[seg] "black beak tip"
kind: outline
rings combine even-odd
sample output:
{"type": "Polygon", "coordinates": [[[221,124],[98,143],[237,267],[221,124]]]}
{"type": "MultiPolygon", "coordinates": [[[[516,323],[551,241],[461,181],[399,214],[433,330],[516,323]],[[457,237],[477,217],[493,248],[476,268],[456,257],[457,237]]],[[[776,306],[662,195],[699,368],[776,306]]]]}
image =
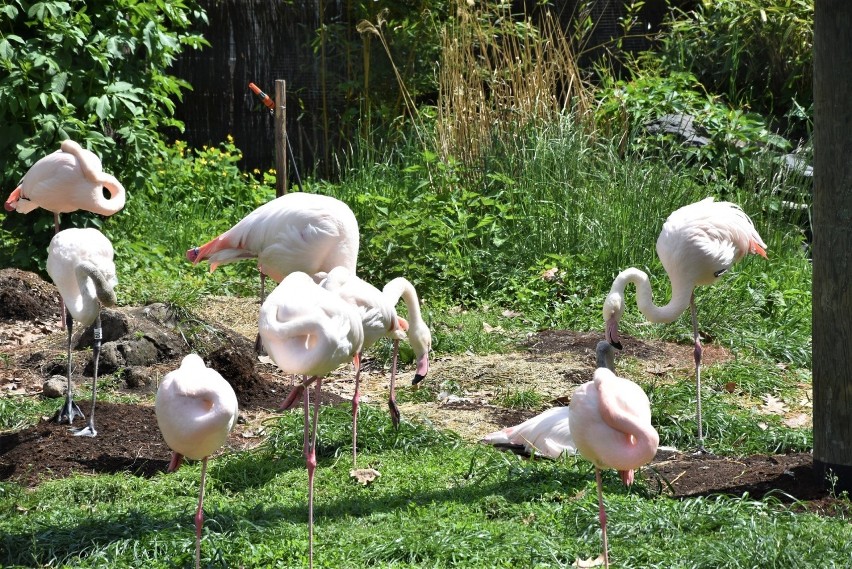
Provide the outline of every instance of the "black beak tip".
{"type": "Polygon", "coordinates": [[[622,350],[623,348],[623,346],[621,342],[619,341],[614,341],[616,342],[610,341],[610,345],[611,345],[618,350],[622,350]]]}
{"type": "Polygon", "coordinates": [[[425,375],[415,374],[415,375],[412,381],[412,385],[416,385],[420,383],[425,377],[425,375]]]}

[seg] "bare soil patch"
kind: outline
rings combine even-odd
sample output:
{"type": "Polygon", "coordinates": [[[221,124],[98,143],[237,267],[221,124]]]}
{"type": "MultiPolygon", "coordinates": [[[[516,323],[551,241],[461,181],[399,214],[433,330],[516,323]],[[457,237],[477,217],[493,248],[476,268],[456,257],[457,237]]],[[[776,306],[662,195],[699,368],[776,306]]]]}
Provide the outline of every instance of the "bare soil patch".
{"type": "MultiPolygon", "coordinates": [[[[523,351],[501,355],[464,355],[435,357],[427,381],[438,394],[437,401],[401,403],[403,420],[428,422],[440,428],[451,428],[468,440],[476,441],[487,433],[531,417],[541,409],[516,410],[500,406],[500,400],[510,394],[529,389],[544,396],[546,405],[564,403],[573,386],[589,380],[594,364],[594,347],[600,335],[551,329],[530,337],[523,351]]],[[[161,377],[177,367],[190,346],[184,342],[183,349],[142,368],[116,375],[112,394],[133,395],[138,404],[109,403],[100,399],[96,407],[97,438],[74,437],[68,425],[58,425],[42,416],[36,424],[17,431],[0,433],[0,479],[28,486],[74,473],[89,474],[128,472],[142,477],[166,470],[170,453],[157,430],[152,398],[161,377]]],[[[701,496],[722,493],[760,497],[771,494],[783,501],[799,501],[802,508],[829,514],[847,511],[848,503],[833,499],[816,475],[810,454],[768,455],[736,458],[661,452],[644,472],[649,484],[660,492],[677,497],[701,496]]],[[[293,379],[255,356],[257,299],[213,299],[198,308],[198,321],[191,332],[203,347],[205,360],[233,384],[240,403],[240,420],[223,451],[254,447],[262,441],[263,421],[273,414],[291,388],[293,379]]],[[[0,313],[0,397],[42,397],[42,384],[52,374],[64,374],[65,332],[60,328],[58,295],[51,284],[28,272],[0,270],[0,300],[17,308],[0,313]],[[26,302],[23,297],[38,298],[38,302],[26,302]]],[[[691,369],[692,347],[628,338],[624,355],[640,361],[645,373],[659,375],[673,369],[691,369]]],[[[160,338],[170,334],[185,337],[189,330],[178,329],[158,311],[127,307],[119,310],[128,319],[129,335],[160,338]],[[162,331],[152,331],[148,326],[162,326],[162,331]],[[161,316],[147,319],[148,312],[161,316]]],[[[362,402],[385,405],[389,380],[388,371],[367,358],[362,402]]],[[[344,367],[324,384],[323,404],[335,404],[351,400],[354,383],[351,367],[344,367]]],[[[92,381],[85,374],[90,351],[76,350],[74,380],[78,388],[92,381]]],[[[712,363],[730,358],[723,348],[710,344],[705,351],[705,361],[712,363]]],[[[398,390],[410,390],[413,369],[402,369],[398,377],[398,390]]],[[[89,403],[83,395],[77,401],[88,416],[89,403]]]]}

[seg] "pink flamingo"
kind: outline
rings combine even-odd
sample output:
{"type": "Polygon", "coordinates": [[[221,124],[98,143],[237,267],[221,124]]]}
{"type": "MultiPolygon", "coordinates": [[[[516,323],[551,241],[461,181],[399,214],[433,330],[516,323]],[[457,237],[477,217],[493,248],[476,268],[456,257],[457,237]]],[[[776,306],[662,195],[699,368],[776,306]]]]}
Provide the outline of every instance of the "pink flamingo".
{"type": "Polygon", "coordinates": [[[27,172],[3,205],[7,211],[16,211],[26,214],[40,207],[54,213],[55,231],[59,231],[59,214],[76,211],[81,209],[107,216],[113,215],[124,207],[126,198],[125,189],[115,177],[103,171],[102,163],[95,154],[71,140],[65,140],[60,144],[60,149],[38,160],[27,172]],[[110,199],[104,198],[103,187],[109,191],[110,199]]]}
{"type": "Polygon", "coordinates": [[[390,389],[388,404],[394,428],[398,427],[400,415],[395,396],[395,381],[399,340],[407,333],[418,361],[418,369],[414,383],[421,381],[428,371],[428,352],[431,346],[431,334],[421,315],[416,291],[409,281],[400,277],[388,283],[382,291],[355,275],[345,267],[335,267],[320,284],[324,288],[336,294],[350,304],[356,307],[360,315],[364,329],[364,339],[363,346],[357,357],[355,387],[352,402],[353,424],[353,467],[357,461],[357,421],[360,393],[361,358],[364,350],[370,347],[382,337],[392,338],[393,350],[390,389]],[[395,307],[402,296],[406,304],[410,320],[406,320],[398,316],[395,307]]]}
{"type": "Polygon", "coordinates": [[[343,363],[355,358],[357,369],[364,339],[364,329],[358,310],[339,296],[321,287],[305,272],[292,272],[272,291],[261,306],[259,318],[259,335],[271,358],[283,372],[303,375],[303,382],[289,394],[281,408],[288,409],[303,392],[304,428],[304,453],[308,470],[309,532],[309,564],[312,568],[313,554],[313,494],[316,459],[315,451],[322,378],[343,363]],[[312,429],[309,434],[309,392],[305,388],[315,381],[315,398],[312,429]]]}
{"type": "Polygon", "coordinates": [[[180,467],[184,456],[194,460],[202,460],[199,497],[195,518],[196,532],[196,547],[195,552],[196,568],[200,567],[200,541],[203,522],[203,503],[208,457],[224,444],[238,417],[238,402],[233,388],[218,372],[205,366],[203,360],[196,354],[189,354],[183,358],[180,368],[167,374],[158,388],[155,401],[155,410],[158,426],[166,443],[174,452],[167,471],[172,472],[180,467]]]}
{"type": "Polygon", "coordinates": [[[76,432],[76,436],[96,437],[95,418],[96,390],[98,374],[98,364],[102,338],[100,312],[101,305],[112,306],[117,302],[114,288],[117,282],[112,243],[95,228],[71,228],[56,233],[50,242],[46,270],[57,287],[66,307],[67,347],[67,358],[68,364],[66,401],[57,414],[57,423],[67,420],[70,425],[76,416],[85,417],[73,400],[71,376],[72,359],[71,354],[72,332],[74,319],[85,327],[94,323],[92,401],[88,426],[76,432]]]}
{"type": "Polygon", "coordinates": [[[333,197],[299,192],[293,192],[277,198],[255,209],[230,229],[202,246],[189,249],[186,253],[187,259],[195,264],[205,260],[209,261],[211,273],[220,265],[248,258],[257,258],[261,276],[261,287],[266,274],[278,283],[291,272],[300,271],[312,276],[330,271],[337,266],[344,266],[354,273],[359,249],[359,233],[357,221],[350,208],[343,202],[333,197]]]}
{"type": "Polygon", "coordinates": [[[603,307],[606,339],[615,347],[621,348],[618,325],[625,308],[624,293],[627,284],[634,283],[637,289],[636,296],[639,309],[646,319],[655,323],[669,323],[674,321],[690,306],[692,319],[697,397],[697,415],[699,451],[704,452],[701,407],[701,386],[700,369],[702,349],[700,341],[694,292],[696,286],[713,284],[735,263],[750,253],[766,257],[765,244],[756,230],[752,221],[738,205],[728,202],[715,202],[711,196],[701,201],[682,207],[670,214],[663,227],[656,244],[657,253],[671,282],[672,296],[668,304],[661,306],[654,305],[648,274],[636,268],[629,268],[617,274],[603,307]]]}
{"type": "MultiPolygon", "coordinates": [[[[643,390],[631,381],[617,376],[607,367],[598,367],[594,373],[593,380],[581,385],[574,391],[569,406],[569,428],[577,449],[583,456],[595,465],[604,565],[609,567],[606,527],[606,514],[603,502],[601,468],[613,468],[618,470],[622,480],[627,485],[631,485],[634,478],[634,470],[651,461],[655,455],[659,441],[658,434],[651,424],[650,403],[643,390]]],[[[598,352],[613,349],[607,342],[599,342],[598,352]]],[[[606,360],[612,361],[610,354],[606,360]]]]}

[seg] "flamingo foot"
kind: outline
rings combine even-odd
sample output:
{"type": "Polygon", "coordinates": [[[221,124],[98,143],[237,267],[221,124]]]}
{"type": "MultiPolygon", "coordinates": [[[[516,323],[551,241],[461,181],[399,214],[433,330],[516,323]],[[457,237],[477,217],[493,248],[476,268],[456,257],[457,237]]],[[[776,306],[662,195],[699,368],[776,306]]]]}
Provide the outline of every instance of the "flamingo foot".
{"type": "Polygon", "coordinates": [[[167,472],[173,472],[177,470],[181,466],[183,459],[183,455],[179,453],[173,452],[171,460],[167,469],[167,472]]]}
{"type": "Polygon", "coordinates": [[[389,411],[394,429],[398,429],[400,421],[401,415],[395,399],[391,398],[388,402],[389,411]]]}
{"type": "Polygon", "coordinates": [[[85,419],[85,415],[80,409],[78,405],[74,402],[71,396],[67,396],[64,404],[57,412],[55,416],[56,422],[60,424],[67,421],[69,425],[73,424],[73,420],[78,416],[82,419],[85,419]]]}
{"type": "Polygon", "coordinates": [[[97,436],[97,432],[94,425],[94,420],[90,417],[89,423],[86,427],[79,429],[74,430],[74,436],[79,437],[81,436],[93,438],[97,436]]]}
{"type": "Polygon", "coordinates": [[[291,391],[288,396],[285,400],[279,407],[279,409],[284,410],[289,410],[295,405],[298,400],[302,398],[305,388],[304,384],[297,384],[291,391]]]}

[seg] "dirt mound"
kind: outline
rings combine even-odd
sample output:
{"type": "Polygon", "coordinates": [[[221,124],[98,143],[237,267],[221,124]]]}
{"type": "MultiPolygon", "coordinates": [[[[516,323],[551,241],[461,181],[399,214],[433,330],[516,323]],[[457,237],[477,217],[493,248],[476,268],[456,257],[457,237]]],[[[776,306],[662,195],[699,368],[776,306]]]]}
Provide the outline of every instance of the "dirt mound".
{"type": "Polygon", "coordinates": [[[60,296],[54,285],[41,279],[37,274],[12,268],[0,269],[0,319],[27,321],[42,320],[52,318],[59,319],[60,303],[60,296]]]}

